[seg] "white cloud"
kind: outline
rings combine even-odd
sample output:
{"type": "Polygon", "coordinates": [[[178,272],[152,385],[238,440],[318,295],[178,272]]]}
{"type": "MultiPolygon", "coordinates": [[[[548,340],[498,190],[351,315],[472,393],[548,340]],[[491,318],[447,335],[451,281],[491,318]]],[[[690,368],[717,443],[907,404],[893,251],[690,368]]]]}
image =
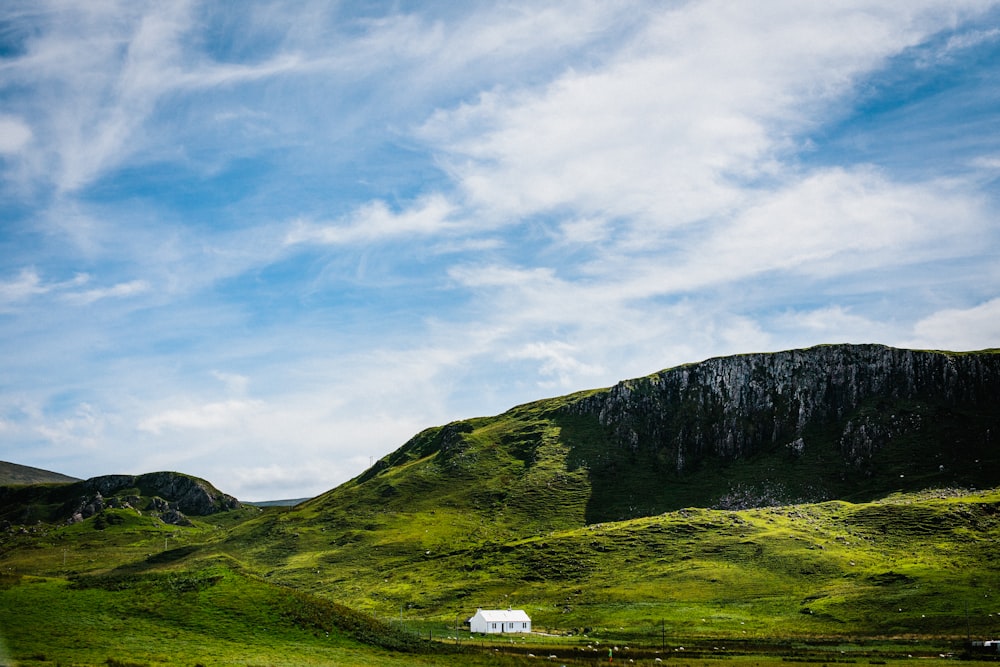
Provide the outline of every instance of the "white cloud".
{"type": "Polygon", "coordinates": [[[0,116],[0,154],[15,154],[21,152],[29,143],[33,136],[31,128],[20,118],[12,116],[0,116]]]}
{"type": "Polygon", "coordinates": [[[339,245],[369,243],[415,235],[431,235],[454,229],[457,224],[450,219],[456,208],[442,195],[433,195],[416,202],[413,207],[397,213],[392,211],[383,201],[372,202],[358,209],[342,223],[330,224],[296,221],[283,242],[287,245],[311,243],[326,245],[339,245]]]}
{"type": "Polygon", "coordinates": [[[970,308],[953,308],[941,310],[918,321],[914,326],[912,337],[903,344],[910,347],[951,350],[958,351],[1000,348],[1000,298],[995,298],[970,308]]]}
{"type": "Polygon", "coordinates": [[[602,243],[610,237],[610,224],[606,219],[590,217],[591,218],[581,218],[565,221],[560,226],[561,240],[568,244],[592,245],[602,243]]]}
{"type": "Polygon", "coordinates": [[[45,282],[34,267],[29,267],[21,270],[16,278],[5,281],[0,281],[0,307],[4,302],[11,303],[27,301],[34,297],[47,294],[51,292],[63,292],[70,291],[88,282],[90,278],[87,274],[78,274],[71,279],[66,281],[45,282]]]}
{"type": "Polygon", "coordinates": [[[508,287],[515,286],[522,287],[528,290],[546,290],[555,283],[554,269],[547,268],[524,269],[498,265],[477,266],[473,265],[461,265],[453,268],[449,271],[450,276],[467,287],[479,288],[484,287],[508,287]]]}
{"type": "Polygon", "coordinates": [[[296,54],[281,54],[257,63],[217,63],[190,56],[190,35],[198,26],[191,2],[181,1],[162,5],[137,5],[133,3],[86,3],[78,6],[65,4],[42,14],[46,28],[28,42],[29,52],[6,63],[5,72],[9,82],[32,87],[37,94],[24,99],[35,101],[30,113],[34,120],[34,132],[10,117],[0,122],[0,149],[18,150],[33,138],[34,157],[24,165],[30,179],[54,183],[59,193],[73,194],[132,159],[149,160],[172,153],[175,160],[179,147],[164,139],[159,128],[147,124],[160,105],[183,93],[259,81],[300,69],[304,65],[296,54]]]}
{"type": "Polygon", "coordinates": [[[108,298],[123,298],[135,296],[150,291],[150,284],[144,280],[134,280],[128,282],[120,283],[104,288],[97,288],[83,291],[66,293],[66,299],[76,304],[83,305],[88,305],[100,300],[108,298]]]}
{"type": "Polygon", "coordinates": [[[260,401],[231,399],[229,400],[166,410],[147,417],[138,423],[137,429],[156,435],[161,435],[167,431],[214,430],[231,427],[255,411],[261,409],[260,401]]]}
{"type": "Polygon", "coordinates": [[[210,374],[223,383],[230,394],[241,396],[245,394],[249,384],[250,380],[247,376],[235,373],[230,373],[214,370],[210,374]]]}
{"type": "Polygon", "coordinates": [[[592,377],[599,376],[605,369],[583,362],[579,358],[584,351],[571,344],[561,341],[546,341],[544,342],[531,342],[511,351],[507,356],[511,359],[519,360],[528,359],[542,362],[537,372],[544,377],[555,378],[550,382],[544,382],[539,386],[562,387],[572,387],[588,376],[592,377]]]}
{"type": "Polygon", "coordinates": [[[101,444],[107,422],[106,416],[98,409],[87,403],[81,403],[75,406],[73,414],[65,418],[37,423],[33,429],[46,440],[52,443],[63,446],[77,446],[89,450],[96,448],[101,444]]]}
{"type": "Polygon", "coordinates": [[[494,90],[454,109],[438,111],[422,128],[422,136],[442,153],[451,172],[471,202],[485,211],[501,211],[514,217],[571,206],[580,215],[636,216],[636,235],[655,236],[657,228],[669,229],[728,211],[743,203],[745,181],[773,177],[786,169],[781,163],[796,134],[820,122],[824,106],[849,91],[856,77],[916,40],[932,25],[923,9],[890,7],[877,11],[851,4],[793,6],[775,2],[763,6],[703,1],[651,13],[645,33],[605,67],[586,71],[570,70],[542,90],[494,90]]]}
{"type": "Polygon", "coordinates": [[[37,272],[33,269],[23,269],[17,277],[6,281],[0,282],[0,300],[7,302],[20,301],[46,292],[50,289],[43,285],[37,272]]]}
{"type": "Polygon", "coordinates": [[[971,161],[971,166],[978,168],[990,170],[1000,170],[1000,156],[980,156],[971,161]]]}
{"type": "Polygon", "coordinates": [[[51,174],[60,192],[73,191],[92,181],[102,172],[118,164],[139,146],[137,132],[155,104],[158,94],[153,85],[163,74],[165,63],[177,55],[176,39],[188,10],[188,3],[171,3],[142,16],[123,7],[104,5],[81,7],[52,12],[48,17],[50,32],[31,42],[31,52],[9,68],[15,74],[58,95],[58,100],[38,99],[45,105],[38,109],[39,136],[44,142],[45,162],[34,166],[51,174]]]}
{"type": "Polygon", "coordinates": [[[991,28],[986,30],[976,29],[958,33],[949,37],[943,47],[925,54],[919,63],[923,68],[941,64],[960,56],[962,51],[978,47],[986,43],[997,41],[1000,37],[1000,28],[991,28]]]}
{"type": "Polygon", "coordinates": [[[901,184],[892,182],[874,170],[863,168],[851,170],[837,169],[816,172],[742,210],[730,224],[723,225],[702,247],[691,248],[696,268],[687,275],[732,280],[763,271],[791,270],[814,275],[849,273],[874,266],[890,266],[968,250],[969,232],[982,227],[988,217],[975,197],[942,183],[901,184]]]}
{"type": "Polygon", "coordinates": [[[293,490],[298,494],[295,498],[308,497],[330,489],[332,479],[346,479],[353,475],[356,469],[355,465],[346,466],[341,462],[328,460],[324,461],[312,460],[306,462],[296,463],[271,463],[255,466],[238,466],[232,469],[230,482],[232,486],[230,493],[237,493],[241,500],[261,501],[291,499],[281,495],[293,490]]]}
{"type": "Polygon", "coordinates": [[[782,348],[805,347],[825,343],[866,343],[874,341],[890,341],[898,339],[900,323],[878,319],[853,312],[851,308],[837,304],[832,304],[813,309],[797,309],[785,310],[769,318],[763,323],[781,343],[782,348]]]}

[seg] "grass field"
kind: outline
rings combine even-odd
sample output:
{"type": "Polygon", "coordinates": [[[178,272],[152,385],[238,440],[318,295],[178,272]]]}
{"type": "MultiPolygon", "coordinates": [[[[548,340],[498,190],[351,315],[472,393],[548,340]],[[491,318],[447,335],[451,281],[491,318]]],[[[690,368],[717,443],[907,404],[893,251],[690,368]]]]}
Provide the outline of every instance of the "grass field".
{"type": "Polygon", "coordinates": [[[445,505],[389,513],[277,508],[248,508],[183,527],[167,526],[127,510],[111,510],[74,526],[38,526],[5,534],[0,542],[0,634],[6,663],[24,665],[438,665],[527,664],[553,654],[566,664],[592,664],[617,645],[621,658],[654,664],[657,657],[681,665],[899,661],[961,653],[966,639],[1000,637],[1000,492],[941,491],[897,495],[872,503],[833,502],[733,511],[688,508],[654,517],[520,535],[470,523],[445,505]],[[524,607],[543,636],[476,639],[458,628],[478,606],[524,607]]]}

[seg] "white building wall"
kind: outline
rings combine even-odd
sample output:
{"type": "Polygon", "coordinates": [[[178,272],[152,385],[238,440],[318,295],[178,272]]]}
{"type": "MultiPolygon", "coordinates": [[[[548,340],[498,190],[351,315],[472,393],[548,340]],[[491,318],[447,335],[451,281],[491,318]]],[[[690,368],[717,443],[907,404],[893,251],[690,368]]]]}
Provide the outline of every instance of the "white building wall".
{"type": "Polygon", "coordinates": [[[480,610],[469,620],[471,632],[483,634],[524,633],[531,633],[531,620],[523,610],[480,610]]]}

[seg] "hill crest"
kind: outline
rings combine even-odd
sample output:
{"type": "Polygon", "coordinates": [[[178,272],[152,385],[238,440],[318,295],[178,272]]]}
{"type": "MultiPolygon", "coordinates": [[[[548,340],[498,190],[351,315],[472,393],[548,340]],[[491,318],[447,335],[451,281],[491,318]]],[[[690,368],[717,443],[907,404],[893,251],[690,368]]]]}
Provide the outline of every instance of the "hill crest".
{"type": "Polygon", "coordinates": [[[549,513],[565,504],[565,493],[587,496],[584,518],[575,509],[570,524],[628,519],[691,506],[737,508],[839,499],[868,500],[893,492],[936,487],[991,487],[999,483],[1000,460],[993,442],[1000,425],[994,399],[1000,395],[1000,355],[996,350],[962,353],[908,350],[883,346],[843,344],[777,352],[718,357],[619,382],[611,388],[585,391],[517,406],[500,415],[458,421],[421,432],[343,488],[331,492],[336,498],[366,486],[382,488],[382,501],[394,499],[402,487],[395,482],[408,475],[424,477],[423,494],[435,494],[431,471],[449,488],[443,494],[453,497],[462,484],[471,484],[466,500],[473,506],[549,513]]]}
{"type": "Polygon", "coordinates": [[[74,477],[51,471],[4,461],[0,461],[0,485],[44,484],[53,483],[72,483],[80,480],[74,477]]]}

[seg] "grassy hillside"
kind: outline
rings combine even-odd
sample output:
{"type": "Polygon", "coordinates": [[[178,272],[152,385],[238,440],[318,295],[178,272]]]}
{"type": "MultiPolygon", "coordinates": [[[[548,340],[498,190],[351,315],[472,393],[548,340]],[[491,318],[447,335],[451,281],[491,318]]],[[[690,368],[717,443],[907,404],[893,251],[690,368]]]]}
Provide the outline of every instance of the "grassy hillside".
{"type": "Polygon", "coordinates": [[[54,483],[58,484],[79,481],[78,479],[62,474],[28,466],[20,465],[8,462],[0,461],[0,486],[9,485],[42,484],[54,483]]]}
{"type": "Polygon", "coordinates": [[[846,644],[882,655],[956,650],[968,634],[981,638],[1000,634],[1000,612],[994,600],[1000,581],[1000,490],[976,492],[942,491],[897,495],[872,503],[831,502],[736,511],[689,508],[654,517],[559,529],[539,523],[537,533],[516,535],[512,530],[468,534],[471,523],[455,519],[461,512],[430,507],[346,507],[337,512],[319,502],[297,508],[248,508],[197,519],[188,527],[169,526],[131,510],[109,510],[74,525],[18,527],[0,536],[0,632],[10,660],[24,665],[129,663],[142,665],[207,664],[426,664],[506,664],[479,653],[453,654],[451,645],[428,649],[411,634],[467,637],[452,628],[482,605],[525,607],[539,629],[573,637],[537,639],[547,651],[581,650],[596,641],[687,650],[772,651],[801,656],[806,644],[822,656],[846,644]]]}
{"type": "Polygon", "coordinates": [[[549,530],[656,515],[690,506],[731,509],[840,499],[858,502],[877,499],[888,493],[950,487],[991,488],[1000,484],[1000,453],[991,434],[1000,431],[1000,418],[992,388],[999,385],[996,351],[973,354],[913,353],[915,369],[871,367],[910,352],[878,347],[855,360],[853,346],[831,346],[841,376],[857,375],[861,384],[912,385],[921,389],[855,392],[843,376],[836,383],[823,375],[819,348],[782,354],[785,376],[769,367],[779,355],[747,355],[686,366],[622,383],[609,390],[592,390],[518,406],[500,415],[460,421],[423,431],[356,479],[306,504],[335,514],[348,506],[363,514],[366,507],[427,507],[467,526],[469,534],[528,535],[549,530]],[[738,452],[723,433],[711,439],[723,422],[755,445],[738,452]],[[743,390],[743,382],[754,385],[759,406],[730,396],[743,390]],[[796,423],[794,405],[808,405],[813,418],[796,423]],[[969,359],[969,369],[959,376],[950,361],[969,359]],[[672,452],[674,456],[691,455],[683,464],[663,458],[672,452]],[[676,452],[663,444],[677,441],[689,443],[676,452]],[[942,389],[934,380],[940,373],[949,378],[942,389]],[[711,379],[728,375],[733,386],[711,379]],[[681,396],[663,387],[684,386],[681,396]],[[694,457],[695,442],[705,447],[694,457]],[[818,408],[823,399],[836,405],[818,408]]]}
{"type": "MultiPolygon", "coordinates": [[[[212,551],[222,532],[261,510],[244,509],[197,521],[190,527],[171,527],[129,510],[112,510],[70,526],[37,526],[7,532],[0,541],[0,662],[20,664],[225,665],[430,665],[447,664],[454,650],[432,645],[409,632],[305,591],[276,585],[256,575],[237,560],[212,551]]],[[[480,664],[474,655],[467,664],[480,664]]]]}
{"type": "Polygon", "coordinates": [[[190,527],[167,526],[127,510],[106,510],[103,529],[97,516],[76,524],[7,531],[0,540],[0,642],[18,664],[104,664],[108,659],[142,665],[207,664],[476,664],[486,656],[452,653],[451,645],[429,649],[413,635],[468,636],[453,629],[479,606],[516,606],[528,610],[537,629],[563,636],[534,640],[552,643],[546,650],[580,650],[596,641],[689,650],[772,651],[794,656],[805,645],[827,657],[833,646],[879,647],[880,655],[956,650],[968,635],[978,638],[1000,635],[1000,612],[993,598],[1000,585],[1000,490],[977,492],[944,491],[897,495],[872,503],[835,502],[733,511],[688,508],[658,516],[517,536],[464,535],[468,525],[425,509],[400,518],[369,512],[370,529],[336,528],[318,508],[249,508],[199,519],[190,527]]]}
{"type": "MultiPolygon", "coordinates": [[[[185,511],[199,516],[238,507],[239,503],[236,499],[222,493],[208,482],[192,476],[174,472],[159,472],[142,475],[112,475],[65,483],[48,483],[0,486],[0,520],[15,524],[62,523],[88,517],[107,508],[131,508],[147,515],[162,516],[169,512],[185,511]]],[[[181,514],[175,514],[175,522],[188,520],[181,514]]]]}
{"type": "Polygon", "coordinates": [[[456,518],[460,513],[345,508],[341,514],[315,507],[265,518],[237,530],[223,548],[248,555],[272,580],[314,591],[372,613],[449,622],[480,607],[516,605],[529,611],[538,627],[561,631],[609,633],[638,639],[664,627],[671,636],[733,638],[921,635],[960,638],[970,630],[985,636],[1000,634],[1000,611],[991,598],[1000,585],[1000,491],[972,494],[941,490],[923,495],[901,495],[866,504],[838,502],[732,511],[691,508],[654,517],[521,535],[490,533],[489,528],[456,518]]]}

